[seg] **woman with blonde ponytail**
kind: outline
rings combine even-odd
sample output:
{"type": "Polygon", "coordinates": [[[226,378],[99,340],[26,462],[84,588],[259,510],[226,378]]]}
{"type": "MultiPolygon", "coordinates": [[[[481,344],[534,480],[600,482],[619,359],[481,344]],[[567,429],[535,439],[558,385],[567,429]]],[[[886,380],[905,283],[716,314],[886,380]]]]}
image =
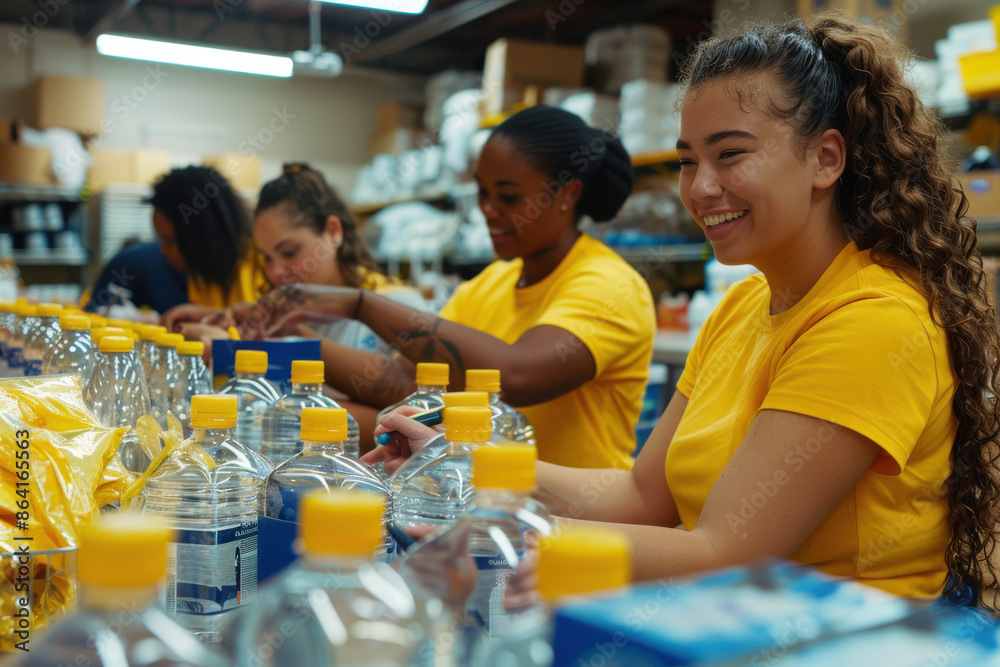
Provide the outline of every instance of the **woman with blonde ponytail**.
{"type": "MultiPolygon", "coordinates": [[[[997,316],[989,304],[974,222],[964,217],[967,202],[938,149],[939,123],[902,80],[908,54],[886,31],[837,14],[807,25],[801,21],[749,27],[736,36],[702,43],[685,72],[680,131],[681,197],[724,264],[754,264],[762,273],[732,287],[701,330],[672,400],[631,471],[584,471],[539,464],[539,495],[555,512],[579,520],[615,522],[632,537],[636,578],[659,578],[775,556],[800,562],[910,598],[980,601],[996,579],[991,563],[1000,498],[994,470],[999,423],[995,382],[1000,351],[997,316]]],[[[398,418],[386,427],[404,430],[417,449],[428,433],[398,418]]]]}

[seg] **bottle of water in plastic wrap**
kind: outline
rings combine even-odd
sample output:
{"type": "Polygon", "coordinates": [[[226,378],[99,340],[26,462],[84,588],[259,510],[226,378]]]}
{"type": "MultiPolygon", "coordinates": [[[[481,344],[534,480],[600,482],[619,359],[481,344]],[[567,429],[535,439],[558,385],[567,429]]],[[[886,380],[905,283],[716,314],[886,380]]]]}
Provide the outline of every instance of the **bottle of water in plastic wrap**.
{"type": "MultiPolygon", "coordinates": [[[[269,476],[265,485],[264,514],[270,518],[296,522],[300,498],[309,491],[317,489],[360,489],[379,494],[389,507],[389,488],[369,465],[344,454],[344,443],[347,437],[348,417],[346,410],[331,408],[303,408],[301,415],[301,432],[302,450],[275,468],[269,476]]],[[[394,553],[394,541],[386,532],[379,553],[390,561],[394,553]]]]}
{"type": "Polygon", "coordinates": [[[601,526],[570,526],[542,539],[539,548],[537,571],[537,589],[544,602],[543,606],[529,610],[512,622],[505,636],[492,639],[483,639],[475,648],[471,662],[478,667],[549,667],[553,660],[553,616],[556,605],[571,597],[620,588],[629,584],[631,579],[631,546],[625,535],[613,528],[601,526]]]}
{"type": "Polygon", "coordinates": [[[8,376],[14,376],[23,375],[25,367],[24,349],[27,337],[30,333],[36,316],[37,306],[26,304],[20,304],[15,307],[15,316],[8,342],[8,376]]]}
{"type": "Polygon", "coordinates": [[[119,456],[124,467],[132,472],[143,473],[149,465],[150,459],[139,443],[135,428],[138,418],[150,414],[150,405],[145,381],[138,359],[133,353],[133,339],[116,336],[104,336],[98,345],[102,356],[87,388],[89,394],[102,397],[93,409],[96,417],[103,426],[111,428],[128,427],[129,431],[123,436],[119,449],[119,456]]]}
{"type": "Polygon", "coordinates": [[[173,396],[173,388],[177,381],[180,360],[177,351],[177,346],[185,341],[181,334],[164,333],[157,336],[155,354],[149,374],[147,375],[152,409],[152,415],[162,428],[167,428],[167,414],[171,411],[173,396]]]}
{"type": "Polygon", "coordinates": [[[375,561],[373,555],[382,539],[383,496],[358,490],[312,491],[301,498],[299,531],[301,558],[261,591],[256,607],[240,618],[233,630],[235,664],[251,667],[272,666],[388,666],[444,664],[437,658],[435,639],[444,626],[445,617],[441,603],[412,587],[387,564],[375,561]]]}
{"type": "Polygon", "coordinates": [[[225,667],[226,661],[202,644],[162,610],[157,600],[167,569],[167,552],[172,533],[166,525],[129,513],[115,513],[100,515],[79,529],[76,576],[80,584],[79,607],[44,633],[44,638],[31,642],[29,651],[13,663],[25,667],[51,667],[57,665],[88,665],[92,667],[123,667],[129,665],[186,665],[194,667],[225,667]]]}
{"type": "Polygon", "coordinates": [[[63,308],[55,304],[40,304],[36,310],[38,320],[30,336],[25,340],[24,351],[25,365],[24,376],[36,376],[41,374],[42,359],[45,353],[52,345],[59,336],[60,330],[59,319],[63,312],[63,308]]]}
{"type": "Polygon", "coordinates": [[[139,336],[140,340],[137,347],[139,359],[148,378],[150,370],[153,366],[153,362],[155,355],[157,337],[162,334],[167,333],[166,327],[158,325],[146,324],[140,324],[133,327],[139,336]]]}
{"type": "Polygon", "coordinates": [[[387,407],[380,412],[377,418],[377,424],[387,414],[396,408],[405,405],[413,406],[419,408],[423,411],[440,408],[444,406],[441,396],[446,393],[449,380],[449,368],[446,363],[417,363],[416,372],[416,391],[401,401],[387,407]]]}
{"type": "Polygon", "coordinates": [[[184,341],[177,344],[177,370],[176,375],[171,376],[172,383],[169,412],[173,413],[181,423],[185,437],[189,437],[191,433],[190,421],[191,407],[191,400],[194,395],[214,394],[212,380],[203,360],[204,350],[204,344],[199,341],[184,341]]]}
{"type": "Polygon", "coordinates": [[[255,451],[260,451],[261,433],[263,414],[269,406],[281,398],[281,392],[277,386],[266,378],[268,359],[267,352],[254,350],[238,350],[235,354],[235,375],[219,390],[219,394],[236,396],[238,400],[238,412],[236,434],[238,440],[255,451]]]}
{"type": "Polygon", "coordinates": [[[471,455],[475,449],[489,440],[491,432],[491,414],[488,408],[446,408],[444,416],[445,434],[444,441],[427,454],[423,453],[433,442],[422,448],[397,470],[389,480],[393,501],[391,519],[396,529],[401,530],[423,525],[450,526],[457,520],[458,515],[468,507],[474,497],[471,476],[471,455]]]}
{"type": "MultiPolygon", "coordinates": [[[[303,449],[299,438],[301,425],[300,421],[302,409],[306,407],[341,408],[336,402],[321,393],[325,370],[323,361],[296,360],[292,362],[291,376],[292,390],[265,410],[261,422],[261,453],[274,465],[278,465],[303,449]]],[[[359,428],[355,419],[348,414],[348,436],[344,446],[344,454],[357,460],[359,454],[359,428]]]]}
{"type": "Polygon", "coordinates": [[[535,444],[534,429],[526,417],[512,407],[501,401],[500,396],[501,387],[500,380],[500,371],[493,369],[468,369],[466,373],[466,391],[473,392],[486,392],[489,396],[490,408],[493,414],[493,439],[535,444]]]}
{"type": "Polygon", "coordinates": [[[45,375],[64,373],[77,373],[82,377],[89,364],[93,352],[89,328],[89,321],[87,317],[80,315],[61,315],[60,320],[60,335],[44,355],[42,360],[41,373],[45,375]]]}
{"type": "Polygon", "coordinates": [[[530,496],[535,487],[537,453],[534,445],[512,443],[504,447],[477,447],[472,454],[472,483],[475,487],[474,502],[462,512],[453,526],[417,544],[406,556],[400,567],[401,574],[414,577],[424,588],[462,611],[467,626],[495,637],[505,634],[512,617],[522,610],[506,610],[504,603],[507,579],[513,573],[525,551],[525,538],[529,532],[539,537],[551,534],[554,520],[545,507],[530,496]],[[469,579],[463,586],[460,581],[464,575],[469,579]],[[454,591],[465,591],[457,596],[454,591]]]}
{"type": "Polygon", "coordinates": [[[177,532],[169,552],[165,609],[204,642],[218,642],[239,607],[253,602],[257,596],[258,507],[264,481],[271,470],[266,460],[234,439],[237,401],[233,396],[199,395],[192,398],[192,436],[160,465],[146,482],[144,514],[165,518],[177,532]]]}

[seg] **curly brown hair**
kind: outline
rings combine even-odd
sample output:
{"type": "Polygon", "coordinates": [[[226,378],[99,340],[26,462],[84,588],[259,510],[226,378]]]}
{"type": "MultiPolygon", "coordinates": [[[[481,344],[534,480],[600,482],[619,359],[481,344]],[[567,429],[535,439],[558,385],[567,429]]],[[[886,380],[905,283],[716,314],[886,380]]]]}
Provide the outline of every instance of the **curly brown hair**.
{"type": "Polygon", "coordinates": [[[848,148],[846,166],[838,187],[837,204],[848,235],[880,265],[920,278],[933,318],[946,332],[952,363],[958,380],[952,406],[958,425],[952,451],[952,471],[947,480],[951,537],[945,556],[949,574],[944,593],[955,596],[968,586],[982,606],[996,608],[996,601],[983,599],[984,590],[997,584],[997,569],[991,560],[998,541],[996,531],[1000,514],[1000,486],[994,474],[998,456],[996,445],[1000,431],[1000,408],[993,398],[1000,359],[1000,327],[995,309],[989,303],[986,277],[977,243],[975,222],[967,217],[968,201],[938,146],[943,124],[921,104],[903,77],[910,53],[886,31],[839,12],[815,19],[809,26],[799,19],[776,25],[753,25],[734,37],[704,41],[690,60],[682,81],[692,87],[724,77],[763,73],[774,75],[787,95],[768,100],[769,112],[792,123],[803,144],[830,129],[840,130],[848,148]]]}

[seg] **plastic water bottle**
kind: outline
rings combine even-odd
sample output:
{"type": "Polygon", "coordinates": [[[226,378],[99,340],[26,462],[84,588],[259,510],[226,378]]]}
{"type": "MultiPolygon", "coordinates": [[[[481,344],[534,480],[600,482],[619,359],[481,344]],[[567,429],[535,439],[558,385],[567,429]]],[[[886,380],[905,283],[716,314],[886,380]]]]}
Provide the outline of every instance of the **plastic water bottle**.
{"type": "Polygon", "coordinates": [[[157,421],[162,428],[167,428],[167,415],[171,410],[173,398],[173,387],[177,380],[180,361],[177,351],[177,346],[185,341],[181,334],[164,333],[157,336],[155,356],[152,362],[148,380],[153,418],[157,421]]]}
{"type": "Polygon", "coordinates": [[[620,588],[631,582],[631,550],[629,540],[619,531],[605,526],[569,526],[548,537],[542,538],[539,549],[537,569],[537,589],[544,602],[543,606],[531,609],[512,622],[506,635],[500,638],[483,640],[476,646],[471,663],[480,667],[549,667],[553,661],[553,616],[555,607],[572,596],[583,595],[620,588]]]}
{"type": "Polygon", "coordinates": [[[85,403],[91,410],[96,412],[103,400],[105,395],[100,389],[93,386],[95,372],[101,365],[105,357],[100,350],[100,342],[105,336],[130,337],[128,333],[119,328],[97,327],[90,330],[92,349],[92,354],[81,381],[82,395],[85,403]]]}
{"type": "Polygon", "coordinates": [[[261,433],[263,414],[269,406],[281,398],[281,390],[265,377],[268,365],[268,352],[253,350],[238,350],[235,354],[235,376],[225,383],[218,393],[224,395],[235,395],[238,401],[238,412],[236,434],[238,440],[255,451],[260,452],[261,433]]]}
{"type": "Polygon", "coordinates": [[[499,370],[491,369],[468,369],[466,373],[466,391],[473,392],[486,392],[489,396],[490,409],[493,415],[493,439],[536,444],[533,427],[526,417],[512,407],[503,402],[500,398],[501,387],[499,370]]]}
{"type": "Polygon", "coordinates": [[[465,509],[453,526],[419,543],[405,558],[400,567],[401,574],[414,577],[425,589],[464,611],[464,623],[493,637],[505,634],[512,616],[504,606],[507,578],[513,573],[525,551],[525,536],[530,532],[539,537],[551,534],[554,521],[545,507],[530,496],[535,487],[537,453],[534,445],[513,443],[506,447],[478,447],[472,454],[472,482],[475,488],[474,503],[465,509]],[[454,594],[456,590],[469,591],[469,586],[455,583],[463,577],[462,562],[469,563],[468,577],[475,580],[471,592],[465,600],[454,594]]]}
{"type": "Polygon", "coordinates": [[[153,364],[154,352],[156,348],[156,341],[159,335],[167,332],[166,327],[158,325],[146,324],[138,324],[133,329],[138,333],[140,340],[137,347],[139,359],[142,364],[144,371],[148,377],[153,364]]]}
{"type": "Polygon", "coordinates": [[[42,360],[46,352],[52,345],[58,337],[61,331],[59,323],[59,319],[63,312],[63,308],[55,304],[40,304],[36,309],[38,320],[30,336],[26,338],[24,348],[25,367],[24,376],[36,376],[41,374],[42,360]]]}
{"type": "MultiPolygon", "coordinates": [[[[336,402],[321,393],[325,370],[323,361],[297,360],[292,362],[291,376],[292,390],[266,409],[261,419],[261,453],[274,465],[278,465],[303,449],[299,438],[301,426],[300,422],[302,409],[308,407],[341,408],[336,402]]],[[[359,455],[359,445],[360,431],[356,421],[348,414],[348,436],[344,446],[344,455],[357,459],[359,455]]]]}
{"type": "Polygon", "coordinates": [[[51,667],[57,665],[88,665],[94,667],[126,667],[130,665],[187,665],[197,667],[222,667],[227,663],[163,612],[157,600],[167,569],[167,554],[171,533],[166,525],[134,514],[115,512],[101,515],[79,529],[76,576],[81,586],[78,608],[45,632],[44,637],[31,642],[30,651],[12,664],[24,667],[51,667]]]}
{"type": "Polygon", "coordinates": [[[12,301],[0,302],[0,374],[5,374],[8,367],[7,356],[8,358],[8,345],[14,323],[16,319],[16,303],[12,301]]]}
{"type": "Polygon", "coordinates": [[[417,363],[416,372],[416,391],[401,401],[387,407],[380,412],[377,418],[377,424],[387,414],[396,408],[405,405],[417,407],[423,411],[438,409],[444,406],[441,396],[446,393],[449,382],[449,368],[447,364],[441,363],[425,363],[417,363]]]}
{"type": "MultiPolygon", "coordinates": [[[[360,489],[379,494],[388,507],[390,491],[388,487],[369,465],[344,454],[344,444],[347,437],[348,417],[346,410],[330,408],[303,408],[301,415],[301,432],[302,450],[275,468],[269,476],[265,485],[264,514],[271,518],[296,522],[300,498],[308,491],[318,489],[360,489]]],[[[386,532],[379,552],[389,560],[394,552],[394,541],[386,532]]]]}
{"type": "Polygon", "coordinates": [[[99,422],[109,428],[128,427],[129,431],[123,436],[119,449],[119,456],[125,468],[136,473],[144,472],[151,461],[139,442],[134,426],[139,418],[150,413],[148,393],[141,367],[133,351],[134,341],[130,338],[115,336],[105,336],[100,340],[99,347],[102,357],[85,390],[87,395],[100,397],[92,408],[99,422]]]}
{"type": "Polygon", "coordinates": [[[194,395],[214,394],[211,377],[204,363],[204,344],[199,341],[184,341],[177,344],[177,373],[169,377],[171,391],[169,409],[182,425],[185,438],[191,435],[190,419],[191,411],[191,400],[194,395]]]}
{"type": "Polygon", "coordinates": [[[383,496],[358,490],[336,489],[306,493],[301,500],[299,531],[302,558],[283,572],[273,583],[262,589],[256,607],[240,619],[233,629],[235,663],[247,667],[276,666],[390,666],[443,664],[436,658],[434,640],[445,621],[442,604],[411,586],[391,567],[374,559],[373,554],[382,540],[383,496]]]}
{"type": "Polygon", "coordinates": [[[231,396],[198,395],[192,398],[191,437],[159,466],[146,482],[144,514],[165,518],[177,532],[170,548],[165,603],[166,610],[204,642],[217,642],[238,608],[253,602],[257,595],[258,504],[270,466],[263,458],[234,439],[237,399],[231,396]]]}
{"type": "Polygon", "coordinates": [[[29,304],[19,304],[15,309],[15,317],[8,343],[8,367],[12,375],[23,375],[25,366],[24,349],[27,337],[31,330],[36,314],[37,307],[29,304]]]}
{"type": "Polygon", "coordinates": [[[45,375],[64,373],[76,373],[82,377],[89,364],[93,351],[89,328],[89,319],[81,315],[62,315],[59,319],[60,335],[52,345],[45,353],[42,360],[41,373],[45,375]]]}
{"type": "Polygon", "coordinates": [[[471,478],[471,457],[473,450],[489,440],[491,433],[491,414],[488,408],[447,408],[444,413],[445,441],[432,452],[424,453],[426,446],[408,459],[389,479],[393,500],[392,521],[396,528],[402,530],[423,525],[451,526],[469,505],[473,497],[471,478]]]}

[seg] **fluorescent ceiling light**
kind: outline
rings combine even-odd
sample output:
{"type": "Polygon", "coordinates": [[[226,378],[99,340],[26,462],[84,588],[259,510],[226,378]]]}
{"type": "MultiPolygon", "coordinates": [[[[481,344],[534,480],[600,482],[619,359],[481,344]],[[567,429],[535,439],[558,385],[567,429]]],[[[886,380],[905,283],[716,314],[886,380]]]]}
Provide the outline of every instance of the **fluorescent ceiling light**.
{"type": "Polygon", "coordinates": [[[421,13],[426,8],[427,0],[322,0],[331,3],[387,11],[415,14],[421,13]]]}
{"type": "Polygon", "coordinates": [[[291,58],[242,51],[205,47],[179,43],[135,38],[106,34],[97,37],[96,44],[98,52],[104,55],[195,67],[279,77],[288,77],[292,75],[293,64],[291,58]]]}

